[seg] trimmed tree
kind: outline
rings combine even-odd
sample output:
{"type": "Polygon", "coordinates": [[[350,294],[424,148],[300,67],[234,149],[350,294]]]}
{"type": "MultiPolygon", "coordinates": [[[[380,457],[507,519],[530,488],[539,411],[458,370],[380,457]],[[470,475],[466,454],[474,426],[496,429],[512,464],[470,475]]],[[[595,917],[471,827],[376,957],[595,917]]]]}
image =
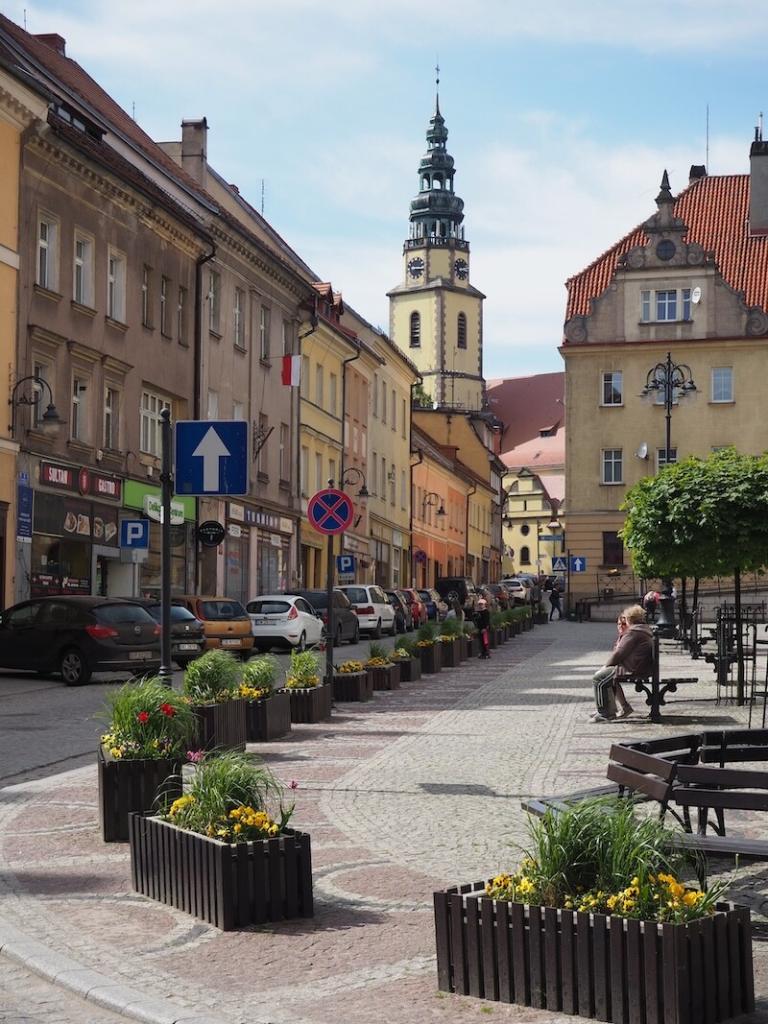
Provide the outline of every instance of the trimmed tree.
{"type": "Polygon", "coordinates": [[[627,513],[622,538],[630,551],[635,570],[643,576],[698,577],[734,574],[738,668],[737,700],[744,703],[744,662],[741,628],[741,573],[746,570],[756,571],[768,564],[768,456],[741,455],[732,447],[712,453],[707,459],[691,457],[666,468],[654,477],[645,478],[629,491],[621,509],[627,513]]]}

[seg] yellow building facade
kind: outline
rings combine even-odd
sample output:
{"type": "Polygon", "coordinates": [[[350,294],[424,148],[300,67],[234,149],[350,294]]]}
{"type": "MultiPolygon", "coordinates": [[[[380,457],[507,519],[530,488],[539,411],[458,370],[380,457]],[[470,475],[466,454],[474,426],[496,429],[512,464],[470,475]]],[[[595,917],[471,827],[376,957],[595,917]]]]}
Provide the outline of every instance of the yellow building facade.
{"type": "Polygon", "coordinates": [[[558,513],[558,500],[552,498],[541,477],[525,467],[518,470],[508,471],[504,479],[504,488],[506,496],[503,517],[503,534],[504,552],[502,567],[504,575],[514,575],[519,572],[548,575],[552,573],[552,559],[564,553],[564,519],[558,513]]]}

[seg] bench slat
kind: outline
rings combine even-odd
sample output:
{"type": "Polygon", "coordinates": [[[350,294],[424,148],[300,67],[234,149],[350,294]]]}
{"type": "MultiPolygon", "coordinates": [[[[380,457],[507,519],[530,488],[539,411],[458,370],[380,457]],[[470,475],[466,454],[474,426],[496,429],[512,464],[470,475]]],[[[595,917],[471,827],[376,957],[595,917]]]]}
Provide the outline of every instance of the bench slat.
{"type": "Polygon", "coordinates": [[[671,784],[651,775],[641,773],[617,764],[609,764],[607,772],[607,777],[618,784],[633,790],[637,790],[663,803],[667,803],[671,788],[671,784]]]}
{"type": "Polygon", "coordinates": [[[681,806],[717,808],[740,810],[768,810],[768,793],[754,793],[700,789],[680,787],[672,791],[672,798],[675,803],[681,806]]]}
{"type": "Polygon", "coordinates": [[[676,765],[669,761],[635,749],[625,747],[620,744],[611,745],[609,756],[610,760],[619,764],[660,778],[667,781],[673,778],[676,770],[676,765]]]}
{"type": "Polygon", "coordinates": [[[728,789],[736,788],[747,789],[768,789],[768,772],[712,767],[697,765],[680,765],[678,769],[677,781],[686,784],[724,787],[728,789]]]}

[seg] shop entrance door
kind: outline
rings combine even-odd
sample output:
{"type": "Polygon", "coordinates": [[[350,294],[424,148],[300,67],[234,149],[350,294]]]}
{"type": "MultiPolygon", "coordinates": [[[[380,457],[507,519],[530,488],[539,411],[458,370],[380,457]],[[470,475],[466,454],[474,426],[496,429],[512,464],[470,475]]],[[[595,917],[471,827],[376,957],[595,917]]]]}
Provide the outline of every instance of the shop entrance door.
{"type": "Polygon", "coordinates": [[[102,555],[96,555],[96,562],[94,595],[104,597],[108,596],[109,574],[109,559],[102,555]]]}

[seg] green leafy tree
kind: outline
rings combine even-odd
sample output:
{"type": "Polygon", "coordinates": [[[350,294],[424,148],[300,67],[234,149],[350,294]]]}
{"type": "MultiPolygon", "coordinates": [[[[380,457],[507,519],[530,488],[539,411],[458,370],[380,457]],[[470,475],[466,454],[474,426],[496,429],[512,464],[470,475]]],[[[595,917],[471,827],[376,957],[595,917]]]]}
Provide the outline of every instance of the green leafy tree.
{"type": "MultiPolygon", "coordinates": [[[[713,453],[706,459],[691,457],[665,469],[656,476],[643,479],[629,491],[621,510],[627,512],[622,537],[631,554],[634,569],[643,576],[696,577],[734,574],[736,617],[741,615],[741,572],[760,569],[768,563],[768,457],[742,454],[731,447],[713,453]]],[[[743,702],[744,670],[741,630],[737,630],[738,678],[738,701],[743,702]]]]}

